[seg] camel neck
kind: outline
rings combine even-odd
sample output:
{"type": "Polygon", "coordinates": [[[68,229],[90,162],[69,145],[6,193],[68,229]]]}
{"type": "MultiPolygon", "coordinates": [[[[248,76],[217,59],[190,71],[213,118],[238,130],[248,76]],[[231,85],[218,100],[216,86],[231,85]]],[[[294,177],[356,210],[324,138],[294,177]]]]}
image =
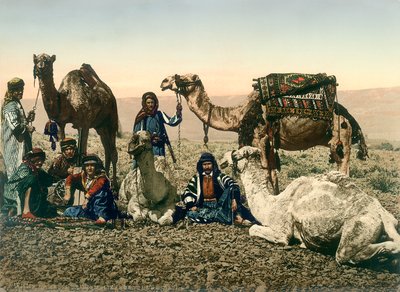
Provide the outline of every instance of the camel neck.
{"type": "Polygon", "coordinates": [[[254,101],[249,98],[242,104],[238,106],[232,107],[223,107],[216,105],[212,104],[210,99],[208,95],[202,86],[197,86],[193,91],[186,95],[187,102],[189,107],[203,123],[210,123],[210,126],[214,128],[219,130],[230,131],[238,132],[241,124],[241,122],[248,110],[250,105],[254,101]]]}
{"type": "Polygon", "coordinates": [[[144,151],[139,155],[136,158],[141,174],[145,177],[146,175],[153,174],[156,170],[155,171],[154,161],[154,157],[151,149],[150,151],[144,151]]]}
{"type": "Polygon", "coordinates": [[[54,84],[53,74],[49,72],[46,76],[40,77],[39,78],[39,84],[43,101],[43,102],[45,109],[49,116],[49,118],[56,118],[58,115],[58,92],[54,84]]]}

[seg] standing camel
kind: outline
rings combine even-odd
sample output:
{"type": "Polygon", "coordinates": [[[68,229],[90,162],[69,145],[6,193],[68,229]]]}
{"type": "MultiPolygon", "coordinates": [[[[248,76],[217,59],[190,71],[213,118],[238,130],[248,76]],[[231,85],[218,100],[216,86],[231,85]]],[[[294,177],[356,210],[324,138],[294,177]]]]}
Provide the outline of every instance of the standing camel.
{"type": "Polygon", "coordinates": [[[74,70],[70,72],[64,77],[58,90],[56,88],[54,84],[53,71],[53,63],[56,59],[55,55],[40,54],[39,56],[33,55],[34,67],[34,75],[38,77],[40,89],[42,95],[43,103],[49,119],[56,121],[60,129],[60,138],[64,140],[65,134],[65,127],[67,123],[72,123],[73,128],[77,129],[82,128],[80,140],[82,147],[82,151],[86,153],[89,129],[94,128],[99,135],[105,152],[105,167],[108,174],[111,161],[113,168],[113,183],[117,185],[116,174],[116,165],[118,158],[118,154],[116,148],[116,137],[118,129],[118,117],[116,100],[111,90],[97,75],[90,65],[85,64],[78,70],[74,70]]]}
{"type": "MultiPolygon", "coordinates": [[[[187,102],[190,110],[203,122],[218,130],[238,132],[239,146],[252,146],[266,150],[266,125],[263,115],[263,111],[258,91],[252,91],[245,102],[235,107],[223,107],[212,104],[199,77],[194,74],[168,76],[162,81],[161,86],[162,91],[168,89],[183,95],[187,102]]],[[[279,126],[279,143],[281,149],[290,151],[305,150],[318,145],[329,147],[331,152],[331,156],[337,164],[338,170],[348,175],[351,145],[358,142],[360,149],[357,157],[364,160],[367,155],[367,147],[361,129],[356,121],[343,106],[338,104],[339,113],[333,113],[333,128],[327,120],[317,120],[295,116],[284,116],[278,120],[279,126]],[[339,140],[343,145],[343,158],[338,155],[336,150],[339,140]]],[[[275,195],[279,193],[278,181],[275,164],[271,163],[272,159],[267,157],[266,151],[261,151],[263,167],[266,171],[267,179],[271,183],[275,195]]]]}

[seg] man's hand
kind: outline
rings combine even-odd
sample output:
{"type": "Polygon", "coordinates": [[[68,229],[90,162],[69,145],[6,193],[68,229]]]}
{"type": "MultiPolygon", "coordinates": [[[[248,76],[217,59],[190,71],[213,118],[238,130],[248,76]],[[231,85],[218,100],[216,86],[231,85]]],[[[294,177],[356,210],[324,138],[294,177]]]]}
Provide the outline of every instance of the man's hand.
{"type": "Polygon", "coordinates": [[[197,209],[197,206],[192,206],[194,207],[190,208],[190,211],[197,211],[198,207],[197,209]]]}
{"type": "Polygon", "coordinates": [[[238,205],[237,207],[237,203],[235,199],[233,199],[232,202],[232,206],[231,207],[233,212],[236,212],[238,205]]]}
{"type": "Polygon", "coordinates": [[[82,205],[82,207],[83,209],[87,209],[87,206],[88,200],[86,197],[82,205]]]}
{"type": "Polygon", "coordinates": [[[35,112],[36,111],[32,110],[28,112],[27,117],[28,118],[26,118],[28,122],[33,122],[35,119],[35,112]]]}
{"type": "Polygon", "coordinates": [[[35,127],[31,126],[32,125],[28,125],[27,124],[26,129],[29,133],[31,133],[35,131],[35,127]]]}

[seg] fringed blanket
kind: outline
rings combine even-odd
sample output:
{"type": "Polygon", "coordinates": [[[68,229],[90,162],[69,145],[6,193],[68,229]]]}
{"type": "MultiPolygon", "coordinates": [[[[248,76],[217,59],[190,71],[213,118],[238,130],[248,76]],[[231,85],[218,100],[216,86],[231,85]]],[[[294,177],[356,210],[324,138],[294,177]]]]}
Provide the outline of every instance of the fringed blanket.
{"type": "Polygon", "coordinates": [[[296,73],[278,74],[274,73],[257,79],[258,83],[258,87],[262,103],[266,106],[268,116],[296,115],[305,117],[328,120],[332,119],[332,114],[334,103],[336,96],[336,80],[335,76],[328,76],[324,73],[322,74],[300,74],[296,73]]]}
{"type": "Polygon", "coordinates": [[[5,226],[9,227],[20,226],[45,227],[49,228],[62,229],[71,229],[78,228],[95,229],[114,228],[115,226],[114,222],[110,221],[103,225],[97,225],[93,220],[82,218],[61,217],[49,218],[40,218],[30,219],[24,218],[17,216],[5,218],[5,226]]]}

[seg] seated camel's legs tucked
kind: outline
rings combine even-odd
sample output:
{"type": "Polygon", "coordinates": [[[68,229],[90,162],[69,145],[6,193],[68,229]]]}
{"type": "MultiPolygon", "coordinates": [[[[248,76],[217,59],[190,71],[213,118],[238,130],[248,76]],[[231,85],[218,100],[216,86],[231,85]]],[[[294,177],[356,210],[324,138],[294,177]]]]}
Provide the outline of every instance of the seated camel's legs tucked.
{"type": "Polygon", "coordinates": [[[280,222],[280,224],[262,225],[252,225],[249,230],[249,236],[256,236],[261,237],[265,239],[270,242],[279,244],[288,245],[290,240],[293,236],[293,222],[288,218],[286,214],[282,214],[280,217],[278,213],[273,214],[275,217],[273,221],[276,222],[280,222]]]}
{"type": "Polygon", "coordinates": [[[336,259],[339,264],[348,263],[356,264],[363,261],[368,260],[379,254],[400,254],[400,245],[399,236],[394,236],[395,240],[378,243],[384,230],[386,230],[385,225],[382,221],[380,214],[371,208],[370,212],[354,216],[353,218],[349,218],[344,224],[342,234],[336,254],[336,259]]]}

